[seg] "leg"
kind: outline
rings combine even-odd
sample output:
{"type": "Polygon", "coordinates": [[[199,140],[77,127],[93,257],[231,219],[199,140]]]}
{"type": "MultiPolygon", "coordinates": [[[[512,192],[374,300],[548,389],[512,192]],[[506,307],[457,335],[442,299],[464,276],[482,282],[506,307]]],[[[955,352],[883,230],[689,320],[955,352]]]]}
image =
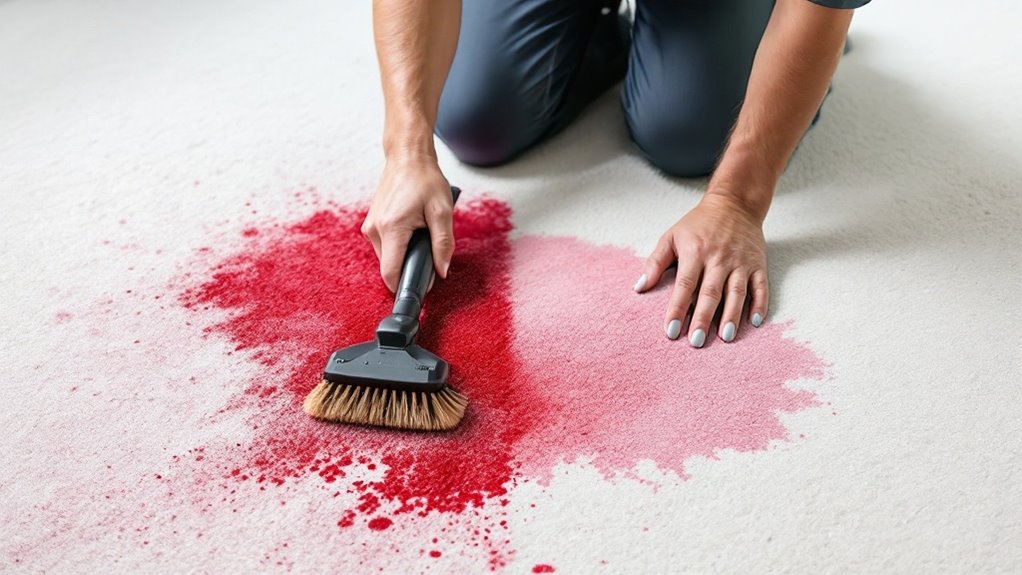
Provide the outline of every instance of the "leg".
{"type": "Polygon", "coordinates": [[[668,174],[680,176],[702,176],[711,172],[724,146],[741,107],[755,54],[773,8],[771,0],[640,0],[637,9],[630,60],[622,92],[622,106],[633,141],[653,164],[668,174]]]}
{"type": "MultiPolygon", "coordinates": [[[[467,0],[463,3],[462,26],[457,51],[441,97],[436,133],[462,162],[488,167],[504,163],[564,126],[590,101],[614,82],[583,81],[581,72],[592,67],[584,65],[593,53],[591,40],[601,15],[601,4],[585,0],[467,0]],[[579,96],[573,87],[580,87],[588,93],[579,96]]],[[[618,77],[624,73],[623,58],[618,77]]],[[[610,16],[616,24],[616,12],[610,16]]],[[[623,46],[617,53],[625,54],[623,46]]]]}

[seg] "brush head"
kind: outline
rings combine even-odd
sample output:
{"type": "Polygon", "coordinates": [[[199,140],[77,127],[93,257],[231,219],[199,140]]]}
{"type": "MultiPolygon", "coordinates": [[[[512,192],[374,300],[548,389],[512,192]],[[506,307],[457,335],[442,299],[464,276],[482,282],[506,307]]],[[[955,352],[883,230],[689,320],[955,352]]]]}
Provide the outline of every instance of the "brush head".
{"type": "Polygon", "coordinates": [[[433,431],[454,429],[464,416],[467,400],[464,396],[447,386],[449,367],[444,360],[415,344],[404,347],[382,346],[378,340],[338,350],[332,354],[323,373],[323,379],[304,401],[303,408],[310,416],[330,421],[404,429],[433,431]]]}
{"type": "Polygon", "coordinates": [[[306,413],[318,419],[360,425],[367,425],[409,430],[430,431],[442,431],[454,429],[463,418],[468,401],[466,397],[447,386],[433,392],[413,392],[332,382],[322,379],[305,400],[303,406],[306,413]]]}

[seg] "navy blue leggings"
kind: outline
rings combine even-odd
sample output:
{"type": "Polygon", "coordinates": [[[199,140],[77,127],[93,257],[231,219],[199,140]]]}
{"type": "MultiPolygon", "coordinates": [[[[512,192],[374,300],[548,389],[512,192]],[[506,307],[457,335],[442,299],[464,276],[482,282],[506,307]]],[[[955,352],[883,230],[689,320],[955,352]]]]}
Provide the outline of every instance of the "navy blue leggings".
{"type": "Polygon", "coordinates": [[[592,100],[623,78],[621,105],[633,141],[654,165],[673,176],[699,176],[712,171],[742,104],[755,53],[773,8],[772,0],[639,0],[631,38],[618,33],[616,6],[601,13],[601,3],[590,0],[466,0],[463,4],[461,33],[457,50],[441,99],[436,133],[462,162],[482,166],[501,165],[564,127],[592,100]]]}

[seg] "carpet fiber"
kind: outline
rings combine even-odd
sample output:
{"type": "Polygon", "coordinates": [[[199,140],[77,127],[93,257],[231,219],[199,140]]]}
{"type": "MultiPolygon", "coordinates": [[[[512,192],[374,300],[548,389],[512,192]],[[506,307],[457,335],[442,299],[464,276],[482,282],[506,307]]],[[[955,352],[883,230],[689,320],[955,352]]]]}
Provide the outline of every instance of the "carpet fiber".
{"type": "Polygon", "coordinates": [[[382,115],[368,7],[321,2],[89,3],[0,1],[0,123],[0,364],[8,371],[0,390],[0,569],[21,572],[661,572],[1022,572],[1022,311],[1017,293],[1022,282],[1022,117],[1017,4],[988,1],[980,11],[949,1],[873,3],[860,11],[821,120],[803,141],[779,187],[766,227],[772,291],[770,314],[764,327],[742,326],[733,344],[713,340],[701,351],[662,335],[667,285],[638,296],[631,289],[660,233],[697,202],[706,180],[669,180],[650,168],[628,141],[615,90],[598,101],[567,131],[503,169],[470,170],[441,149],[444,172],[465,191],[454,218],[458,249],[449,276],[428,297],[421,342],[452,363],[452,383],[471,400],[464,424],[453,434],[426,435],[322,424],[299,408],[331,350],[366,339],[390,304],[373,253],[357,231],[379,171],[382,115]]]}

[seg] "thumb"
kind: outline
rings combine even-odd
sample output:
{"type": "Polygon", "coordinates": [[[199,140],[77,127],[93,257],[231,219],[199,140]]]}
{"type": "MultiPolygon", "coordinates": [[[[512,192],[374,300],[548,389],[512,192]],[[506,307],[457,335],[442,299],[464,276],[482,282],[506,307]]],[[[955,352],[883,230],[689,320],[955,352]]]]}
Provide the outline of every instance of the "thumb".
{"type": "Polygon", "coordinates": [[[660,238],[657,245],[645,262],[643,266],[643,273],[634,286],[634,291],[641,293],[657,285],[663,274],[675,261],[675,254],[671,237],[668,233],[660,238]]]}
{"type": "Polygon", "coordinates": [[[449,195],[446,202],[438,201],[427,206],[425,212],[426,221],[430,234],[434,264],[437,274],[442,278],[446,278],[449,265],[452,258],[455,246],[453,231],[453,207],[449,195]]]}

